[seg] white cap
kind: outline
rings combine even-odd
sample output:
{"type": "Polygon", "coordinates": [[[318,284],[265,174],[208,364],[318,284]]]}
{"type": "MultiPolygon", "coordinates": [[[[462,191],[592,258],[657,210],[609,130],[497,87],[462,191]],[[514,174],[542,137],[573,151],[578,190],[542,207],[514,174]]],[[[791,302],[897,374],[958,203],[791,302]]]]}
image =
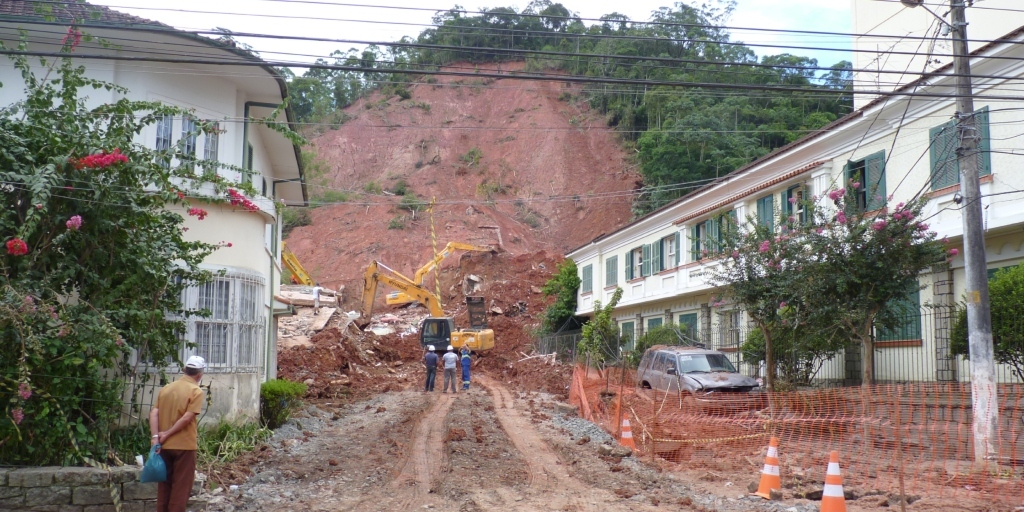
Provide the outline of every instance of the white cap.
{"type": "Polygon", "coordinates": [[[205,369],[206,365],[204,358],[200,356],[192,355],[194,356],[189,357],[185,365],[186,368],[205,369]]]}
{"type": "Polygon", "coordinates": [[[432,351],[436,350],[434,345],[428,345],[427,349],[428,351],[432,351]]]}
{"type": "Polygon", "coordinates": [[[449,351],[453,351],[454,349],[455,348],[451,345],[448,345],[447,350],[449,351]]]}

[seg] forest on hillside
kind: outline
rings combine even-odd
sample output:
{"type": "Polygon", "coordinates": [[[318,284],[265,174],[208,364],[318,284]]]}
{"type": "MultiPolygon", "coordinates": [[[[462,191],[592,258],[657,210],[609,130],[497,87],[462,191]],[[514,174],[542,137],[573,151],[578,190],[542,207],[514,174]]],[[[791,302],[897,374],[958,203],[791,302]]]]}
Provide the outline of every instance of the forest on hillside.
{"type": "Polygon", "coordinates": [[[431,83],[430,72],[456,64],[471,72],[473,63],[526,61],[526,75],[558,73],[581,77],[620,80],[624,83],[584,83],[583,99],[606,116],[607,125],[616,127],[624,143],[635,150],[644,185],[632,208],[637,216],[645,214],[711,180],[724,175],[852,111],[852,63],[845,61],[822,67],[816,59],[784,53],[759,57],[749,46],[734,40],[724,26],[735,6],[735,0],[712,0],[698,7],[679,2],[655,11],[648,21],[635,22],[614,11],[589,24],[561,4],[543,0],[535,0],[521,11],[504,6],[471,13],[458,6],[435,14],[432,27],[387,46],[333,52],[333,61],[321,60],[301,76],[289,75],[291,103],[300,121],[339,123],[347,118],[338,111],[374,89],[408,98],[410,83],[431,83]]]}

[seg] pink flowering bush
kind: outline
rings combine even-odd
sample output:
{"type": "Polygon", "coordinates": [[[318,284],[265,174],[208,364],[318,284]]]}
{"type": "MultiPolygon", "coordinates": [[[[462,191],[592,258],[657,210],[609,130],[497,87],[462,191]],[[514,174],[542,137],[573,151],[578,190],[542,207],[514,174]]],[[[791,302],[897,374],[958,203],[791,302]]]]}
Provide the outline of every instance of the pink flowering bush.
{"type": "Polygon", "coordinates": [[[112,153],[108,153],[102,152],[94,154],[75,160],[69,162],[77,169],[103,169],[119,163],[128,163],[128,156],[121,154],[120,149],[115,148],[112,153]]]}
{"type": "Polygon", "coordinates": [[[80,215],[75,215],[68,219],[66,225],[67,229],[76,231],[80,229],[82,225],[82,219],[80,215]]]}
{"type": "Polygon", "coordinates": [[[9,255],[14,256],[22,256],[28,253],[28,247],[25,241],[18,238],[12,238],[6,242],[6,248],[9,255]]]}
{"type": "Polygon", "coordinates": [[[205,219],[208,214],[206,210],[197,207],[193,207],[188,209],[188,215],[197,217],[201,221],[205,219]]]}

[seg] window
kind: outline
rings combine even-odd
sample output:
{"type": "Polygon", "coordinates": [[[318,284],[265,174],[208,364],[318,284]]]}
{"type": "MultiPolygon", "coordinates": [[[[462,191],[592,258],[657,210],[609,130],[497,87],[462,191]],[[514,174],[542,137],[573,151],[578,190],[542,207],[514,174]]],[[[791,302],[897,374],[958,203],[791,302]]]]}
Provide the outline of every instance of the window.
{"type": "Polygon", "coordinates": [[[634,248],[627,253],[626,270],[626,277],[627,281],[651,275],[652,267],[652,257],[653,249],[651,244],[646,244],[639,247],[634,248]]]}
{"type": "Polygon", "coordinates": [[[853,191],[856,201],[856,207],[862,211],[870,211],[880,209],[886,205],[885,163],[885,151],[879,151],[863,159],[855,161],[849,161],[846,165],[844,171],[847,180],[860,183],[859,187],[853,191]]]}
{"type": "Polygon", "coordinates": [[[593,264],[588,264],[582,268],[581,273],[581,293],[588,293],[592,292],[593,288],[593,264]]]}
{"type": "Polygon", "coordinates": [[[660,242],[662,253],[662,259],[661,270],[665,270],[669,268],[673,268],[679,266],[680,262],[680,239],[679,234],[674,234],[664,238],[660,242]]]}
{"type": "MultiPolygon", "coordinates": [[[[155,149],[158,151],[169,151],[172,144],[172,134],[173,116],[166,114],[161,116],[157,119],[156,130],[156,140],[155,149]]],[[[170,167],[170,157],[166,156],[161,159],[160,164],[164,167],[170,167]]]]}
{"type": "Polygon", "coordinates": [[[691,261],[698,261],[709,255],[716,255],[725,251],[725,246],[729,235],[738,224],[735,209],[724,213],[716,215],[691,227],[691,261]]]}
{"type": "Polygon", "coordinates": [[[756,207],[757,220],[758,224],[765,226],[771,231],[774,231],[774,220],[775,216],[774,205],[774,195],[768,195],[757,200],[756,207]]]}
{"type": "Polygon", "coordinates": [[[796,185],[786,190],[783,197],[784,201],[782,206],[787,217],[795,217],[794,221],[802,224],[807,222],[806,213],[804,205],[804,187],[801,185],[796,185]]]}
{"type": "MultiPolygon", "coordinates": [[[[182,151],[184,156],[195,158],[196,152],[196,122],[194,118],[186,116],[182,121],[182,142],[183,146],[182,151]]],[[[187,168],[193,168],[193,161],[185,161],[182,165],[187,168]]]]}
{"type": "Polygon", "coordinates": [[[204,356],[212,372],[243,369],[256,369],[262,366],[263,342],[266,336],[265,288],[264,277],[238,271],[228,271],[205,284],[186,289],[183,295],[183,303],[187,309],[206,310],[211,314],[207,317],[189,316],[186,340],[195,344],[195,349],[185,348],[182,359],[194,354],[204,356]]]}
{"type": "Polygon", "coordinates": [[[688,313],[678,315],[678,324],[681,331],[692,340],[697,340],[698,326],[698,313],[688,313]]]}
{"type": "Polygon", "coordinates": [[[920,340],[922,336],[920,304],[920,290],[916,281],[912,285],[913,289],[906,300],[892,302],[887,306],[888,312],[897,316],[898,320],[897,328],[891,329],[877,328],[876,333],[876,341],[920,340]]]}
{"type": "Polygon", "coordinates": [[[618,267],[617,256],[610,256],[605,261],[605,268],[606,272],[605,283],[605,287],[617,286],[617,273],[618,267]]]}
{"type": "Polygon", "coordinates": [[[620,330],[621,336],[625,341],[625,346],[632,350],[634,345],[635,331],[635,324],[631,321],[626,322],[622,322],[620,325],[620,330]]]}
{"type": "Polygon", "coordinates": [[[207,132],[204,139],[204,150],[203,159],[209,162],[204,165],[205,172],[213,174],[217,172],[217,166],[212,162],[217,162],[219,158],[219,123],[213,123],[211,131],[207,132]]]}
{"type": "Polygon", "coordinates": [[[652,263],[652,245],[646,244],[641,247],[641,269],[640,276],[646,277],[651,275],[652,263]]]}
{"type": "Polygon", "coordinates": [[[702,253],[706,231],[705,223],[700,223],[690,227],[690,243],[691,247],[690,252],[690,260],[695,262],[702,260],[702,253]]]}
{"type": "Polygon", "coordinates": [[[647,320],[647,333],[654,329],[661,326],[663,322],[663,319],[659,317],[655,317],[647,320]]]}
{"type": "MultiPolygon", "coordinates": [[[[958,184],[960,172],[957,151],[959,145],[959,133],[957,129],[957,120],[954,119],[930,130],[930,156],[931,188],[934,190],[958,184]]],[[[989,117],[989,111],[986,107],[975,112],[974,117],[978,138],[977,164],[980,176],[991,174],[991,147],[989,117]]]]}

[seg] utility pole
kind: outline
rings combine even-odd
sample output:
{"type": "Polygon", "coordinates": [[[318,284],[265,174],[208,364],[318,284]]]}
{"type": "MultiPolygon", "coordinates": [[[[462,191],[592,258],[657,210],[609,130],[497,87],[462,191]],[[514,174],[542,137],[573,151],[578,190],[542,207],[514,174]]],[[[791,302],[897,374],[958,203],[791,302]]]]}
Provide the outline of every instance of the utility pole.
{"type": "Polygon", "coordinates": [[[954,58],[953,70],[957,77],[957,130],[960,142],[957,152],[960,174],[960,188],[963,199],[962,216],[966,282],[968,338],[970,360],[973,422],[974,457],[976,465],[986,465],[991,456],[997,454],[998,401],[993,354],[993,342],[985,248],[985,239],[980,191],[978,162],[979,136],[975,121],[970,63],[966,29],[965,4],[968,0],[950,0],[951,30],[954,58]]]}

